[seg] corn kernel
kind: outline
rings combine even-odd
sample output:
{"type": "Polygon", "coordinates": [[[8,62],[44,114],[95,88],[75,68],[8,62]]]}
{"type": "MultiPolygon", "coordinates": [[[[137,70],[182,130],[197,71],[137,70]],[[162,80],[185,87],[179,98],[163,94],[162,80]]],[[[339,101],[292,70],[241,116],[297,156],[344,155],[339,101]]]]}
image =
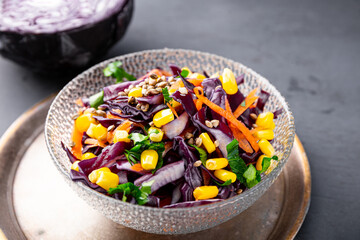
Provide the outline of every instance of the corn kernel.
{"type": "Polygon", "coordinates": [[[193,192],[193,195],[196,200],[203,200],[213,198],[217,196],[219,192],[218,188],[215,186],[199,186],[201,187],[197,187],[193,192]]]}
{"type": "Polygon", "coordinates": [[[260,149],[262,153],[263,153],[268,156],[272,157],[275,153],[275,151],[273,147],[269,142],[269,141],[265,139],[261,139],[258,143],[260,149]]]}
{"type": "Polygon", "coordinates": [[[222,75],[220,75],[218,71],[217,73],[216,71],[216,73],[211,75],[210,78],[218,78],[222,83],[223,79],[222,75]]]}
{"type": "Polygon", "coordinates": [[[115,130],[114,133],[113,141],[114,143],[119,142],[128,142],[132,141],[128,138],[129,135],[127,131],[125,130],[115,130]]]}
{"type": "Polygon", "coordinates": [[[198,73],[194,73],[188,76],[190,78],[200,79],[204,79],[207,78],[203,75],[198,73]]]}
{"type": "Polygon", "coordinates": [[[153,127],[150,127],[148,132],[151,134],[149,136],[151,141],[156,142],[161,142],[163,138],[164,133],[161,129],[153,127]],[[158,133],[153,133],[151,132],[155,130],[156,131],[157,129],[158,133]]]}
{"type": "Polygon", "coordinates": [[[159,128],[160,127],[174,120],[174,116],[173,112],[169,109],[165,109],[156,113],[153,118],[153,122],[155,126],[159,128]]]}
{"type": "Polygon", "coordinates": [[[92,116],[91,114],[84,114],[80,116],[75,120],[75,127],[78,131],[82,133],[87,131],[91,123],[95,124],[96,122],[96,121],[92,116]]]}
{"type": "Polygon", "coordinates": [[[142,92],[142,88],[138,87],[135,87],[131,89],[128,94],[129,97],[133,96],[134,97],[141,97],[143,96],[142,92]]]}
{"type": "Polygon", "coordinates": [[[211,159],[208,159],[206,162],[206,168],[209,170],[216,170],[224,168],[228,165],[228,160],[225,158],[215,158],[211,159]]]}
{"type": "Polygon", "coordinates": [[[82,154],[81,160],[91,159],[92,158],[96,157],[96,155],[90,152],[89,152],[82,154]]]}
{"type": "Polygon", "coordinates": [[[262,169],[262,164],[264,157],[269,157],[265,155],[261,155],[258,159],[256,165],[256,169],[259,171],[263,170],[262,169]]]}
{"type": "Polygon", "coordinates": [[[223,76],[222,85],[222,86],[226,93],[232,95],[238,92],[238,86],[235,77],[233,73],[230,69],[226,68],[225,68],[222,75],[223,76]]]}
{"type": "Polygon", "coordinates": [[[109,190],[111,188],[115,188],[119,183],[119,177],[117,174],[110,172],[106,172],[102,171],[99,176],[96,182],[96,184],[105,189],[105,190],[109,190]]]}
{"type": "Polygon", "coordinates": [[[100,140],[98,141],[102,141],[106,140],[107,134],[107,128],[104,127],[100,124],[94,125],[96,124],[91,123],[87,131],[86,130],[87,135],[91,137],[92,138],[100,140]]]}
{"type": "Polygon", "coordinates": [[[98,169],[94,170],[90,173],[88,177],[90,181],[90,182],[95,183],[97,182],[95,181],[97,181],[99,177],[101,172],[110,172],[110,169],[106,167],[105,167],[98,169]]]}
{"type": "Polygon", "coordinates": [[[77,171],[79,171],[79,168],[78,163],[81,161],[76,161],[71,165],[71,169],[77,171]]]}
{"type": "Polygon", "coordinates": [[[259,114],[257,118],[255,123],[260,127],[262,127],[266,129],[272,129],[273,125],[274,125],[273,120],[274,116],[272,112],[265,112],[267,113],[263,113],[259,114]]]}
{"type": "Polygon", "coordinates": [[[274,139],[274,132],[270,129],[266,129],[264,130],[259,130],[254,133],[254,137],[258,138],[259,139],[263,139],[270,140],[274,139]]]}
{"type": "Polygon", "coordinates": [[[226,181],[230,179],[232,184],[234,182],[235,182],[237,178],[236,174],[230,171],[222,169],[219,169],[214,171],[214,175],[219,179],[225,182],[226,181]]]}
{"type": "Polygon", "coordinates": [[[141,153],[141,165],[143,169],[147,170],[151,170],[155,169],[158,161],[158,153],[154,150],[146,150],[141,153]]]}
{"type": "Polygon", "coordinates": [[[208,153],[211,153],[215,151],[216,149],[216,147],[211,139],[208,134],[209,133],[203,133],[198,136],[202,139],[202,143],[206,149],[208,153]]]}

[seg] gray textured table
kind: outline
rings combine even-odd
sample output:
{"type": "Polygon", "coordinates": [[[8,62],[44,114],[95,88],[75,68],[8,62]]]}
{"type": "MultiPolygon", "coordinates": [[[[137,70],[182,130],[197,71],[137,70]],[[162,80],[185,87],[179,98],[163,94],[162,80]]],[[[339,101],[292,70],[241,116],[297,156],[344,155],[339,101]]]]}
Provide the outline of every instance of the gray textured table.
{"type": "MultiPolygon", "coordinates": [[[[360,234],[360,205],[357,201],[360,197],[360,158],[359,135],[360,103],[360,3],[354,0],[350,1],[256,1],[249,2],[233,1],[182,1],[136,0],[134,17],[125,38],[110,51],[105,58],[141,50],[166,47],[192,49],[214,53],[236,60],[254,69],[269,79],[286,97],[295,115],[297,133],[301,139],[308,154],[312,172],[312,200],[309,212],[297,237],[301,239],[358,239],[360,234]]],[[[59,90],[70,78],[62,78],[40,77],[0,57],[0,100],[1,104],[0,135],[22,113],[38,101],[59,90]]]]}

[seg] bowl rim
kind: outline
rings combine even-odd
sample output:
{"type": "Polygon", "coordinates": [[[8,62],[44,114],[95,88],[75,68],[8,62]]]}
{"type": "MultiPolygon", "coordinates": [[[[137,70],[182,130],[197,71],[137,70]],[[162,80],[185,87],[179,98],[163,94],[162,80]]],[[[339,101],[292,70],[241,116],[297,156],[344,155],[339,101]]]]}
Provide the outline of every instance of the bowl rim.
{"type": "Polygon", "coordinates": [[[139,51],[114,57],[98,63],[79,74],[66,84],[53,100],[48,112],[45,123],[45,139],[48,151],[57,168],[63,175],[65,177],[69,178],[69,174],[61,165],[57,159],[51,148],[51,142],[49,124],[51,113],[54,109],[55,102],[59,100],[61,94],[75,81],[82,77],[82,76],[92,72],[103,65],[116,61],[122,58],[131,58],[135,56],[143,54],[156,53],[179,52],[189,52],[195,55],[199,54],[208,57],[214,57],[227,62],[241,66],[245,71],[258,79],[258,81],[266,83],[269,89],[273,91],[276,97],[280,99],[284,113],[286,113],[288,118],[290,135],[288,139],[288,144],[283,152],[283,155],[274,169],[263,179],[256,185],[240,194],[221,201],[199,206],[175,208],[159,208],[134,204],[118,200],[114,198],[98,192],[80,182],[72,182],[79,186],[83,190],[90,194],[94,194],[103,199],[113,204],[125,207],[131,207],[137,209],[149,210],[153,209],[157,211],[159,214],[171,212],[181,212],[187,209],[206,210],[228,205],[240,199],[246,198],[262,186],[271,180],[270,175],[276,175],[271,184],[275,181],[280,174],[290,155],[293,145],[295,137],[295,127],[294,118],[289,106],[282,94],[265,78],[250,68],[241,63],[218,55],[200,51],[177,48],[162,48],[160,49],[155,49],[139,51]]]}

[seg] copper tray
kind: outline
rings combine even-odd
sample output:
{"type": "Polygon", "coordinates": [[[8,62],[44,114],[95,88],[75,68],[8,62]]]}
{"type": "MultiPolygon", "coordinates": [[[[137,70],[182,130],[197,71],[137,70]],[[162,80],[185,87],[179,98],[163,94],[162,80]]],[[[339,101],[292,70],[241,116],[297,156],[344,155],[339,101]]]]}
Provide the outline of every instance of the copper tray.
{"type": "Polygon", "coordinates": [[[0,139],[0,240],[4,234],[8,239],[138,239],[240,239],[293,239],[301,226],[310,205],[311,179],[309,164],[303,147],[298,137],[296,137],[291,155],[281,175],[266,193],[248,209],[236,217],[216,227],[203,231],[186,235],[171,236],[150,234],[136,231],[122,226],[113,222],[91,208],[70,189],[57,171],[51,160],[46,148],[43,131],[45,118],[54,96],[51,96],[38,104],[18,118],[0,139]]]}

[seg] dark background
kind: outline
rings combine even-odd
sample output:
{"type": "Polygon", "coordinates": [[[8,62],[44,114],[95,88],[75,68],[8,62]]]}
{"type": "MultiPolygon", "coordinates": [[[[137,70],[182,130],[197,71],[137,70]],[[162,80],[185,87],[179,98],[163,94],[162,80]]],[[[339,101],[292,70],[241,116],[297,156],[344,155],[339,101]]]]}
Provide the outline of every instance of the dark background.
{"type": "MultiPolygon", "coordinates": [[[[140,50],[169,47],[191,49],[214,53],[240,62],[260,73],[271,81],[286,98],[295,115],[296,131],[303,143],[309,157],[312,174],[312,192],[310,209],[303,225],[296,238],[301,239],[360,239],[360,175],[360,142],[359,137],[360,101],[360,2],[355,0],[337,1],[291,1],[287,0],[267,1],[182,1],[136,0],[134,17],[126,36],[103,59],[140,50]]],[[[0,135],[4,132],[16,118],[34,104],[60,89],[72,77],[40,77],[21,67],[0,57],[0,135]]]]}

